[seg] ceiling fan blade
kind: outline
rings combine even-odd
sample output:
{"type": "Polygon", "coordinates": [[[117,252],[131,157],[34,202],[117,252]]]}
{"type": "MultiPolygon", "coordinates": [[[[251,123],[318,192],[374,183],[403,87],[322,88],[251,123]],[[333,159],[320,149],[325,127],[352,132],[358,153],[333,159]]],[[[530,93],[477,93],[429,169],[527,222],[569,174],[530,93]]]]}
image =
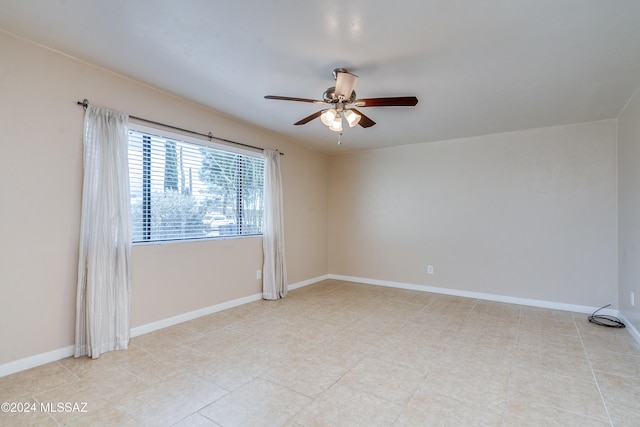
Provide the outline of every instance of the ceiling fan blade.
{"type": "Polygon", "coordinates": [[[281,96],[268,95],[263,97],[266,99],[279,100],[294,101],[299,102],[318,103],[325,104],[325,102],[323,101],[304,98],[289,97],[281,96]]]}
{"type": "Polygon", "coordinates": [[[353,111],[356,113],[361,116],[360,120],[358,124],[364,128],[367,128],[372,126],[376,124],[373,120],[368,117],[356,109],[354,108],[349,109],[353,111]]]}
{"type": "Polygon", "coordinates": [[[302,119],[295,123],[293,124],[296,125],[302,125],[307,123],[319,117],[320,117],[323,112],[323,110],[321,110],[306,117],[302,119]]]}
{"type": "Polygon", "coordinates": [[[342,97],[346,100],[349,100],[358,80],[358,76],[352,74],[347,72],[336,72],[336,81],[335,92],[338,97],[342,97]]]}
{"type": "Polygon", "coordinates": [[[418,99],[414,96],[408,97],[392,97],[370,98],[358,99],[354,101],[354,105],[361,107],[371,107],[394,106],[414,106],[418,103],[418,99]]]}

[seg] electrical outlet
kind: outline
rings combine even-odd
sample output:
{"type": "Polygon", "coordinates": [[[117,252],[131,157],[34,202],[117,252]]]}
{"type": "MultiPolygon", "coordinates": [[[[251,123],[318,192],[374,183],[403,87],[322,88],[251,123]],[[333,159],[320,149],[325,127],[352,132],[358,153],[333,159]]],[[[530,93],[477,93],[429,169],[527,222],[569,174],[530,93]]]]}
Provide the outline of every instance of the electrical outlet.
{"type": "Polygon", "coordinates": [[[630,298],[631,306],[635,306],[635,295],[633,291],[630,294],[630,298]]]}
{"type": "Polygon", "coordinates": [[[258,269],[257,271],[256,269],[256,279],[258,280],[262,278],[262,270],[258,269]]]}
{"type": "Polygon", "coordinates": [[[432,265],[429,265],[427,268],[427,273],[431,275],[434,274],[434,269],[432,265]]]}

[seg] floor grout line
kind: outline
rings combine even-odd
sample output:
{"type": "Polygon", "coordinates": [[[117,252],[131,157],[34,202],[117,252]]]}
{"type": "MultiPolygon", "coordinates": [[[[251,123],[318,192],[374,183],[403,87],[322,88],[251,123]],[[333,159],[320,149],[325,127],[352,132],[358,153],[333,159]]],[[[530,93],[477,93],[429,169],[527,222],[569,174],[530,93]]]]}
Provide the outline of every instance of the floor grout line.
{"type": "MultiPolygon", "coordinates": [[[[581,332],[576,323],[575,325],[577,330],[578,335],[583,348],[584,353],[588,363],[597,389],[599,394],[609,422],[610,426],[614,426],[614,424],[610,414],[609,409],[603,394],[599,383],[591,362],[591,359],[586,349],[585,343],[581,332]]],[[[575,324],[575,317],[574,322],[575,324]]]]}

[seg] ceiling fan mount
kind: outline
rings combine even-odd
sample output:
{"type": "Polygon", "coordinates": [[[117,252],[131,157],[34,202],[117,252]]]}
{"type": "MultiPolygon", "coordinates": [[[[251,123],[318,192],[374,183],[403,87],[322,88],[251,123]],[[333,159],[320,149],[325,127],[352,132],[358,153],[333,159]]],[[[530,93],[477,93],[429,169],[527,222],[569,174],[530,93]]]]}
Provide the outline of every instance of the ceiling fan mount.
{"type": "Polygon", "coordinates": [[[336,82],[335,86],[329,87],[323,94],[323,100],[270,95],[265,96],[265,99],[283,100],[328,105],[328,109],[318,111],[298,121],[293,125],[302,125],[320,117],[323,123],[328,126],[331,131],[342,131],[342,117],[346,119],[350,127],[357,125],[367,128],[377,124],[372,120],[353,107],[413,106],[417,104],[418,100],[415,96],[395,97],[367,98],[357,99],[355,88],[358,77],[344,68],[337,68],[333,70],[333,75],[336,82]]]}

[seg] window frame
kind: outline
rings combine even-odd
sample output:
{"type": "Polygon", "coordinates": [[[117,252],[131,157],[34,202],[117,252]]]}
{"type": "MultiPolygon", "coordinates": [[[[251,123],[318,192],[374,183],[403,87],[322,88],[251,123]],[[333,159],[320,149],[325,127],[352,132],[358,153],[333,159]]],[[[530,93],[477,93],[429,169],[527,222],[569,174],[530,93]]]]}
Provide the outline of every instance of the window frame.
{"type": "MultiPolygon", "coordinates": [[[[194,137],[186,134],[167,131],[158,127],[153,127],[133,122],[129,122],[128,127],[128,131],[136,132],[167,140],[178,141],[201,147],[214,149],[230,153],[251,157],[264,161],[261,151],[254,151],[250,149],[228,145],[209,140],[194,137]]],[[[225,240],[247,238],[262,238],[263,234],[262,228],[259,233],[247,234],[228,234],[216,236],[208,236],[188,238],[156,240],[151,239],[145,240],[134,240],[133,233],[131,242],[132,246],[178,244],[209,241],[216,240],[225,240]]],[[[150,236],[151,230],[151,198],[143,198],[143,217],[147,217],[148,221],[144,221],[142,229],[143,234],[150,236]]],[[[150,193],[151,182],[146,182],[143,178],[143,186],[148,187],[150,193]]],[[[143,165],[141,169],[146,168],[150,169],[150,162],[148,165],[143,159],[143,165]]],[[[129,145],[126,153],[129,159],[129,145]]],[[[133,207],[130,201],[130,210],[133,207]]],[[[132,220],[132,232],[133,230],[133,218],[132,220]]],[[[264,181],[263,183],[263,193],[264,191],[264,181]]],[[[148,153],[149,158],[152,156],[148,153]]],[[[129,192],[131,197],[131,189],[129,192]]]]}

